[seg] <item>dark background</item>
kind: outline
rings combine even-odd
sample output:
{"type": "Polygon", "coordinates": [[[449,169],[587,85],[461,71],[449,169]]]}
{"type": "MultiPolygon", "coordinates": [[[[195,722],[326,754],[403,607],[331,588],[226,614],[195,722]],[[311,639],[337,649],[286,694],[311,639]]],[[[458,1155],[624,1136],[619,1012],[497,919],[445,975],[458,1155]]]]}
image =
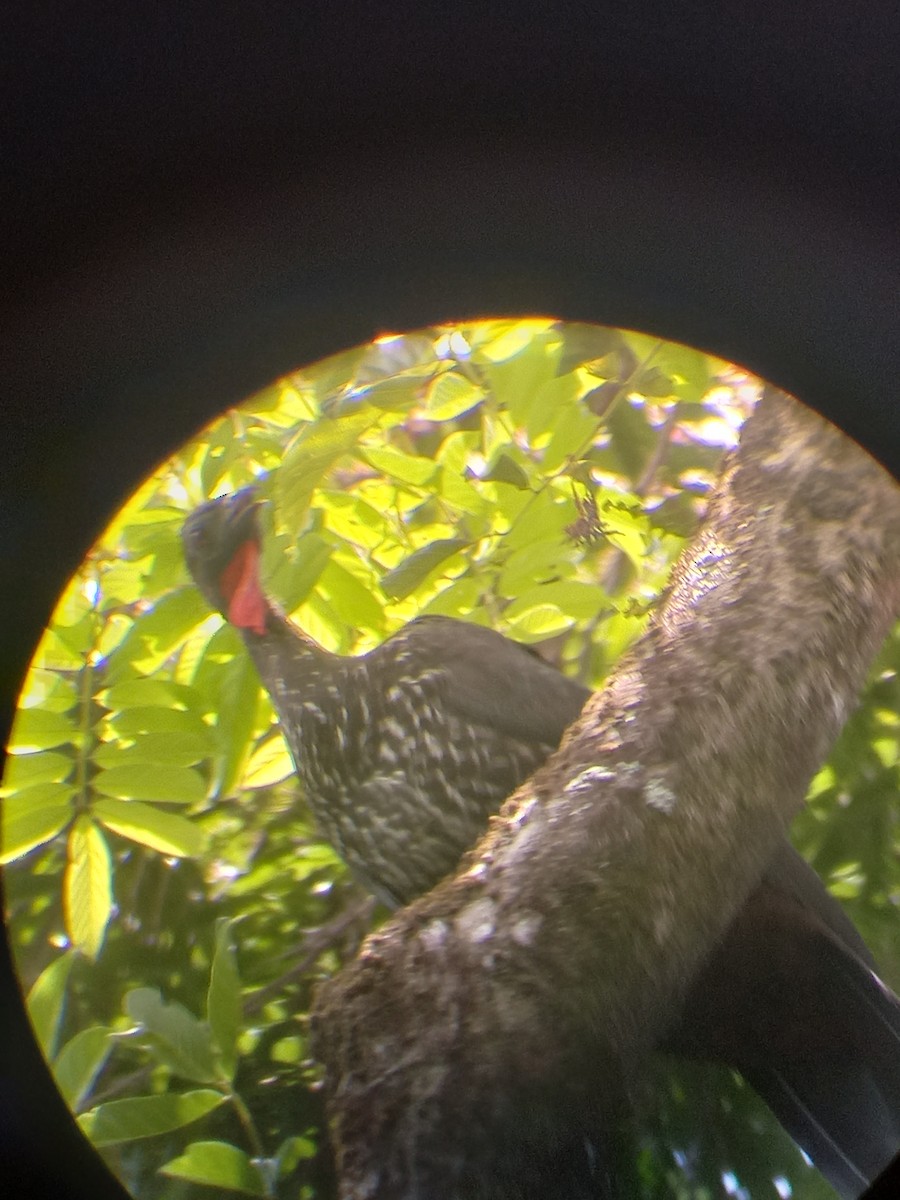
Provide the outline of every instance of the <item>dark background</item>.
{"type": "MultiPolygon", "coordinates": [[[[4,736],[22,674],[61,587],[111,513],[153,466],[221,409],[294,367],[382,332],[483,315],[536,313],[636,327],[694,344],[757,370],[833,418],[891,469],[900,465],[900,245],[900,96],[896,64],[900,19],[894,5],[697,3],[557,4],[393,0],[390,4],[207,2],[144,6],[35,2],[3,17],[0,39],[5,287],[0,325],[3,369],[0,549],[4,573],[0,657],[4,736]]],[[[14,1195],[97,1196],[104,1176],[72,1130],[20,1018],[13,986],[5,985],[0,1016],[0,1179],[14,1195]]]]}

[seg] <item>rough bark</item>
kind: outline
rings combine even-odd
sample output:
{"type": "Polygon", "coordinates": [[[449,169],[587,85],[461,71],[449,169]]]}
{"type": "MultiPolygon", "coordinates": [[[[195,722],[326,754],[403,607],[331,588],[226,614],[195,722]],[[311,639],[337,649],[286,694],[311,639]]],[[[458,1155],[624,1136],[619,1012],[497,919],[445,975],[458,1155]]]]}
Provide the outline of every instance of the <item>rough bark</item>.
{"type": "Polygon", "coordinates": [[[542,1196],[556,1193],[547,1181],[580,1154],[585,1169],[567,1182],[569,1196],[612,1191],[614,1129],[628,1076],[663,1033],[698,967],[756,883],[846,717],[900,604],[900,491],[882,469],[822,418],[769,388],[720,481],[707,521],[680,564],[645,636],[567,734],[559,751],[513,797],[457,875],[397,915],[366,943],[357,961],[320,992],[314,1024],[316,1053],[322,1062],[343,1200],[447,1200],[459,1196],[542,1196]]]}

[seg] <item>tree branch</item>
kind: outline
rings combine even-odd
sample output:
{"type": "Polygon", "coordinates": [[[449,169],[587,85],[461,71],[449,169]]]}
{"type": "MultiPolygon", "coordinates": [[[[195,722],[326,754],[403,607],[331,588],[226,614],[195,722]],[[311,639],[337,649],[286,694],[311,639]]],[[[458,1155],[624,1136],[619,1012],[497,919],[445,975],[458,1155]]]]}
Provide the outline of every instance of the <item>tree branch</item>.
{"type": "Polygon", "coordinates": [[[706,523],[678,565],[649,630],[565,737],[561,749],[516,793],[457,875],[403,911],[367,941],[358,960],[320,992],[315,1020],[315,1051],[323,1063],[342,1198],[360,1200],[539,1195],[532,1182],[550,1162],[554,1172],[586,1138],[599,1147],[601,1183],[628,1077],[666,1030],[699,966],[759,879],[851,707],[900,603],[900,489],[862,451],[818,416],[768,388],[718,486],[706,523]]]}

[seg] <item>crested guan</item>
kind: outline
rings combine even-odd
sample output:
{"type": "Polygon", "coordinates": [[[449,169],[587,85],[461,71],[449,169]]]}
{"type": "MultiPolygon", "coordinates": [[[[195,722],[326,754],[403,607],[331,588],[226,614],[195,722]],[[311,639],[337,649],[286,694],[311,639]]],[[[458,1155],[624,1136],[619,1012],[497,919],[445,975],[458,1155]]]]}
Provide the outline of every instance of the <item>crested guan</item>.
{"type": "MultiPolygon", "coordinates": [[[[275,707],[310,808],[323,833],[365,885],[391,906],[409,902],[451,872],[507,796],[553,751],[590,694],[528,649],[489,629],[441,616],[418,617],[364,657],[344,657],[327,652],[292,624],[264,594],[258,572],[260,545],[254,488],[201,505],[185,522],[183,539],[188,567],[204,597],[239,630],[275,707]]],[[[841,1195],[854,1198],[900,1151],[900,1000],[879,981],[868,949],[852,923],[803,858],[785,840],[768,871],[700,972],[660,1049],[723,1063],[741,1072],[841,1195]]]]}

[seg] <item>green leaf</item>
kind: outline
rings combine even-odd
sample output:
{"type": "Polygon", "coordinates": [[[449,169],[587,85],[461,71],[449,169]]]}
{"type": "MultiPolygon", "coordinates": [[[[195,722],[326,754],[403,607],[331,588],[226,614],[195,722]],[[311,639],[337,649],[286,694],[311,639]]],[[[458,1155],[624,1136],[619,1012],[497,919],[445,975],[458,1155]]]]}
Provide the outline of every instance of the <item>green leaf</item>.
{"type": "Polygon", "coordinates": [[[483,590],[483,580],[469,574],[465,574],[438,592],[426,605],[423,612],[459,617],[469,613],[478,605],[483,590]]]}
{"type": "Polygon", "coordinates": [[[198,858],[203,852],[206,842],[205,835],[199,827],[180,815],[162,811],[144,803],[111,798],[95,800],[90,809],[96,820],[115,833],[163,854],[179,857],[198,858]]]}
{"type": "Polygon", "coordinates": [[[507,483],[518,489],[527,489],[530,485],[530,480],[522,466],[506,453],[500,453],[486,474],[482,478],[486,481],[507,483]]]}
{"type": "Polygon", "coordinates": [[[128,1015],[154,1037],[154,1046],[160,1058],[178,1075],[199,1082],[216,1082],[221,1078],[216,1068],[208,1025],[195,1017],[178,1002],[165,1002],[156,988],[135,988],[125,995],[125,1008],[128,1015]]]}
{"type": "Polygon", "coordinates": [[[497,532],[511,528],[525,510],[530,508],[545,494],[550,494],[550,489],[541,489],[542,479],[535,473],[535,492],[505,485],[501,483],[495,483],[493,489],[495,497],[495,506],[493,516],[493,524],[497,532]]]}
{"type": "Polygon", "coordinates": [[[558,328],[563,340],[562,348],[557,369],[560,374],[569,372],[582,365],[602,359],[612,354],[621,355],[625,344],[621,334],[618,330],[590,324],[562,322],[558,328]]]}
{"type": "Polygon", "coordinates": [[[654,359],[654,364],[660,367],[670,378],[674,386],[674,393],[682,400],[695,402],[700,400],[708,389],[711,381],[710,360],[707,355],[690,347],[674,343],[663,343],[661,350],[654,359]]]}
{"type": "Polygon", "coordinates": [[[570,456],[584,454],[598,428],[597,418],[582,406],[571,404],[565,406],[553,424],[553,430],[550,441],[543,454],[543,468],[545,472],[551,473],[559,469],[570,456]]]}
{"type": "Polygon", "coordinates": [[[504,617],[511,622],[515,622],[523,614],[543,606],[551,606],[564,615],[577,620],[595,618],[605,606],[606,597],[602,589],[595,585],[572,580],[568,581],[556,581],[529,588],[518,596],[504,612],[504,617]]]}
{"type": "Polygon", "coordinates": [[[366,347],[363,358],[356,370],[356,380],[360,386],[371,382],[402,375],[408,377],[429,378],[436,368],[434,338],[433,333],[427,329],[416,333],[384,335],[366,347]]]}
{"type": "Polygon", "coordinates": [[[305,392],[311,386],[315,395],[322,402],[347,389],[371,348],[360,345],[327,357],[305,368],[302,374],[302,387],[305,392]]]}
{"type": "Polygon", "coordinates": [[[701,402],[684,401],[679,402],[676,415],[679,425],[694,423],[706,423],[713,417],[713,412],[708,404],[701,402]]]}
{"type": "Polygon", "coordinates": [[[70,1110],[77,1111],[92,1087],[107,1059],[113,1044],[113,1034],[107,1027],[95,1026],[77,1032],[61,1049],[53,1065],[53,1076],[70,1110]]]}
{"type": "Polygon", "coordinates": [[[623,551],[637,570],[641,569],[643,559],[647,551],[647,534],[650,522],[641,509],[618,501],[602,501],[597,507],[603,527],[603,531],[610,543],[623,551]]]}
{"type": "Polygon", "coordinates": [[[691,536],[697,528],[700,520],[692,498],[687,492],[682,492],[677,495],[669,497],[647,514],[653,527],[683,538],[691,536]]]}
{"type": "Polygon", "coordinates": [[[574,503],[567,499],[562,501],[547,488],[524,506],[504,537],[504,550],[511,552],[536,541],[563,540],[566,526],[575,520],[576,514],[574,503]]]}
{"type": "Polygon", "coordinates": [[[479,451],[479,439],[469,431],[458,431],[449,435],[441,445],[437,458],[444,468],[438,479],[438,491],[445,504],[461,512],[477,516],[484,516],[490,513],[491,506],[480,491],[467,478],[470,457],[473,452],[479,451]]]}
{"type": "Polygon", "coordinates": [[[78,1117],[78,1124],[94,1145],[100,1147],[167,1133],[196,1121],[224,1102],[225,1098],[221,1093],[208,1089],[198,1089],[187,1093],[137,1097],[107,1102],[78,1117]]]}
{"type": "Polygon", "coordinates": [[[454,371],[441,373],[432,383],[428,390],[426,401],[426,407],[429,415],[432,419],[440,421],[449,420],[470,410],[484,398],[485,392],[473,382],[454,371]]]}
{"type": "Polygon", "coordinates": [[[110,653],[107,660],[108,677],[113,682],[126,681],[128,674],[135,673],[146,675],[157,669],[194,628],[209,617],[209,607],[197,589],[191,585],[164,596],[148,611],[137,618],[119,644],[110,653]]]}
{"type": "Polygon", "coordinates": [[[508,622],[508,635],[515,640],[527,643],[539,641],[563,632],[571,627],[573,623],[572,618],[560,610],[555,604],[537,604],[519,613],[515,619],[508,622]]]}
{"type": "Polygon", "coordinates": [[[209,792],[216,797],[233,793],[252,749],[252,738],[259,706],[261,689],[258,675],[249,656],[245,654],[226,664],[222,669],[215,730],[217,749],[209,792]]]}
{"type": "Polygon", "coordinates": [[[98,700],[107,708],[113,710],[143,706],[154,706],[186,708],[198,702],[196,690],[186,685],[169,680],[152,678],[139,678],[123,681],[99,692],[98,700]]]}
{"type": "Polygon", "coordinates": [[[294,765],[282,736],[267,738],[253,751],[246,765],[240,784],[243,788],[260,788],[269,787],[290,777],[294,772],[294,765]]]}
{"type": "Polygon", "coordinates": [[[435,571],[454,555],[467,548],[470,544],[467,540],[455,537],[437,539],[419,549],[382,577],[380,586],[386,595],[395,600],[404,599],[417,589],[433,571],[435,571]]]}
{"type": "Polygon", "coordinates": [[[900,755],[900,748],[894,736],[886,738],[876,738],[871,743],[871,748],[877,756],[882,766],[888,768],[896,766],[900,755]]]}
{"type": "Polygon", "coordinates": [[[388,377],[356,391],[349,402],[355,404],[361,401],[384,412],[406,412],[418,404],[423,388],[431,373],[423,374],[419,373],[388,377]]]}
{"type": "MultiPolygon", "coordinates": [[[[385,514],[368,500],[349,493],[323,489],[321,495],[324,510],[327,514],[328,529],[343,541],[370,551],[383,544],[385,533],[385,514]]],[[[308,534],[297,542],[297,560],[302,564],[309,555],[304,545],[305,539],[314,535],[308,534]]],[[[325,543],[331,552],[333,545],[325,543]]]]}
{"type": "Polygon", "coordinates": [[[92,647],[96,634],[96,620],[94,612],[88,610],[77,620],[67,623],[55,623],[50,627],[52,634],[67,654],[68,660],[72,667],[83,667],[85,659],[92,647]]]}
{"type": "Polygon", "coordinates": [[[296,1034],[279,1039],[270,1045],[269,1054],[271,1061],[280,1063],[297,1064],[308,1054],[308,1047],[305,1039],[296,1034]]]}
{"type": "Polygon", "coordinates": [[[325,475],[343,455],[355,446],[363,432],[372,427],[376,418],[370,409],[363,408],[338,418],[323,417],[303,431],[286,454],[274,480],[274,495],[281,519],[295,529],[300,527],[313,493],[325,475]]]}
{"type": "Polygon", "coordinates": [[[625,386],[620,379],[609,380],[585,393],[582,398],[582,402],[587,410],[601,419],[606,418],[612,407],[624,394],[625,386]]]}
{"type": "Polygon", "coordinates": [[[366,628],[380,634],[384,631],[384,614],[381,606],[362,580],[333,558],[321,575],[318,589],[326,598],[338,616],[352,628],[366,628]]]}
{"type": "Polygon", "coordinates": [[[145,733],[182,733],[191,734],[210,743],[212,735],[210,729],[196,711],[150,706],[124,709],[104,719],[103,726],[116,736],[128,738],[145,733]]]}
{"type": "Polygon", "coordinates": [[[285,1178],[294,1171],[301,1161],[315,1157],[316,1151],[316,1144],[312,1137],[294,1135],[286,1138],[278,1148],[274,1157],[276,1172],[278,1179],[285,1178]]]}
{"type": "Polygon", "coordinates": [[[562,573],[571,572],[571,549],[556,538],[531,542],[510,554],[501,571],[497,583],[497,590],[500,595],[514,599],[527,590],[562,573]]]}
{"type": "Polygon", "coordinates": [[[173,731],[166,733],[147,733],[135,735],[133,743],[125,746],[118,741],[102,743],[92,752],[91,759],[97,766],[108,769],[126,765],[147,764],[182,767],[194,766],[208,757],[210,750],[209,737],[183,731],[173,731]]]}
{"type": "Polygon", "coordinates": [[[211,495],[229,467],[229,462],[233,457],[233,450],[235,442],[235,434],[232,422],[227,420],[219,420],[207,433],[207,446],[200,465],[200,481],[204,494],[211,495]]]}
{"type": "Polygon", "coordinates": [[[340,620],[324,597],[314,591],[304,605],[298,610],[297,619],[300,626],[306,634],[326,649],[333,652],[344,653],[348,652],[349,632],[345,623],[340,620]]]}
{"type": "Polygon", "coordinates": [[[14,723],[9,745],[10,751],[15,754],[45,750],[69,743],[78,744],[81,739],[81,735],[75,724],[63,713],[52,712],[41,708],[19,709],[14,723]]]}
{"type": "Polygon", "coordinates": [[[374,468],[386,476],[399,482],[416,486],[425,486],[432,478],[439,466],[432,459],[413,455],[391,448],[366,447],[360,456],[374,468]]]}
{"type": "Polygon", "coordinates": [[[221,917],[216,923],[216,943],[207,998],[207,1009],[208,1019],[213,1038],[218,1048],[224,1072],[229,1080],[233,1079],[236,1063],[236,1049],[242,1011],[240,981],[236,965],[231,935],[231,921],[221,917]]]}
{"type": "Polygon", "coordinates": [[[154,802],[185,804],[197,803],[205,798],[207,789],[202,777],[192,768],[151,763],[116,766],[98,772],[91,781],[93,791],[105,796],[154,802]]]}
{"type": "Polygon", "coordinates": [[[211,1187],[240,1192],[254,1196],[265,1197],[268,1193],[263,1176],[246,1153],[231,1144],[216,1141],[190,1143],[184,1154],[170,1161],[159,1168],[160,1173],[211,1187]]]}
{"type": "Polygon", "coordinates": [[[497,340],[493,346],[487,344],[472,354],[472,361],[483,365],[486,376],[498,403],[507,408],[514,423],[519,426],[528,426],[532,414],[539,406],[537,400],[542,387],[556,377],[560,346],[559,334],[552,330],[529,335],[527,331],[521,330],[497,340]],[[500,359],[493,356],[504,353],[502,345],[507,342],[511,346],[516,345],[516,352],[500,359]]]}
{"type": "Polygon", "coordinates": [[[33,849],[57,836],[72,818],[74,811],[72,801],[76,789],[70,785],[59,783],[45,783],[30,787],[3,800],[0,816],[0,863],[9,863],[24,856],[33,849]]]}
{"type": "MultiPolygon", "coordinates": [[[[39,708],[45,711],[61,713],[71,710],[79,701],[80,693],[75,679],[60,674],[58,670],[32,664],[18,705],[24,709],[39,708]]],[[[80,661],[77,665],[79,673],[84,664],[80,661]]]]}
{"type": "Polygon", "coordinates": [[[334,552],[334,546],[312,530],[303,534],[296,542],[291,554],[287,554],[284,539],[274,537],[264,546],[262,570],[273,595],[278,597],[287,612],[291,612],[307,598],[316,584],[334,552]]]}
{"type": "MultiPolygon", "coordinates": [[[[119,562],[104,567],[101,586],[104,602],[108,595],[107,580],[111,573],[116,579],[117,568],[123,566],[127,570],[136,566],[142,575],[154,557],[164,555],[175,565],[181,557],[176,549],[179,530],[185,518],[184,509],[180,505],[134,511],[131,505],[127,510],[127,523],[122,526],[120,537],[122,546],[131,555],[131,561],[119,562]]],[[[133,596],[115,594],[114,599],[129,603],[140,596],[144,580],[139,577],[136,592],[133,596]]]]}
{"type": "Polygon", "coordinates": [[[0,791],[0,795],[8,795],[32,786],[47,783],[60,783],[66,780],[74,767],[73,756],[48,750],[29,753],[8,754],[3,779],[3,787],[0,791]]]}
{"type": "Polygon", "coordinates": [[[640,373],[629,390],[652,399],[662,399],[675,395],[675,381],[655,364],[640,373]]]}
{"type": "Polygon", "coordinates": [[[37,1039],[45,1058],[52,1059],[56,1052],[56,1043],[65,1006],[66,986],[76,955],[69,950],[51,962],[38,977],[27,995],[27,1011],[37,1039]]]}
{"type": "Polygon", "coordinates": [[[107,843],[101,831],[87,815],[77,817],[70,832],[68,842],[68,862],[64,883],[64,906],[67,930],[74,946],[94,961],[102,946],[112,909],[112,863],[107,843]]]}
{"type": "Polygon", "coordinates": [[[615,463],[632,482],[639,478],[649,457],[657,447],[659,434],[648,425],[644,410],[629,402],[623,402],[616,405],[607,415],[605,422],[611,441],[610,449],[615,463]]]}

